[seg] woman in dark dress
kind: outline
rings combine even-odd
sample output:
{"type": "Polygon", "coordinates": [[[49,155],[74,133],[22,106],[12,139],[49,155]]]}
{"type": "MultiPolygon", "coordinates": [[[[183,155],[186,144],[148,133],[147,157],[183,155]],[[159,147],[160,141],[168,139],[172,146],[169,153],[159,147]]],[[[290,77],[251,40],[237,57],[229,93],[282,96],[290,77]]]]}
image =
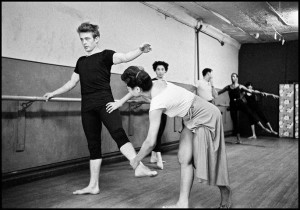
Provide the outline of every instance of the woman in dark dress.
{"type": "MultiPolygon", "coordinates": [[[[247,104],[250,108],[261,120],[265,125],[267,125],[272,134],[277,135],[278,135],[278,132],[274,131],[269,121],[263,111],[257,100],[257,99],[256,95],[248,92],[243,94],[246,100],[247,104]]],[[[251,117],[250,120],[251,128],[252,132],[252,136],[249,137],[249,139],[255,139],[257,138],[255,130],[255,124],[251,117]]],[[[251,82],[247,82],[245,86],[250,90],[253,90],[253,86],[251,82]]],[[[279,96],[272,94],[268,93],[264,93],[267,95],[265,96],[271,96],[274,98],[279,98],[279,96]]]]}
{"type": "Polygon", "coordinates": [[[237,111],[241,111],[248,115],[254,122],[254,124],[255,124],[259,125],[262,129],[269,133],[271,133],[271,131],[263,126],[259,118],[250,108],[243,97],[243,91],[250,92],[248,93],[260,94],[264,95],[266,94],[256,90],[251,90],[242,85],[238,83],[238,76],[236,73],[232,73],[231,76],[232,84],[225,87],[222,90],[218,91],[218,94],[221,94],[227,91],[228,91],[229,96],[230,100],[230,112],[233,123],[233,134],[236,135],[237,139],[236,143],[239,144],[241,143],[240,136],[240,131],[238,117],[239,119],[239,112],[237,111]]]}

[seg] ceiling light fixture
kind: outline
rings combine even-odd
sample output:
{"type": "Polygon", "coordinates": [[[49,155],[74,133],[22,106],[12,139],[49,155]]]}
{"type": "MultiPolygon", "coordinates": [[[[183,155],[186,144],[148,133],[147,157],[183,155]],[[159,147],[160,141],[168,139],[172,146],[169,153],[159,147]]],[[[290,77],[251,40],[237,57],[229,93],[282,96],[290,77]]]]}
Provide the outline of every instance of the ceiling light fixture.
{"type": "Polygon", "coordinates": [[[258,39],[260,35],[258,34],[260,33],[255,33],[251,34],[253,33],[249,34],[254,37],[256,39],[258,39]]]}
{"type": "Polygon", "coordinates": [[[277,34],[278,36],[278,40],[281,41],[282,39],[282,46],[285,42],[284,37],[277,31],[273,25],[272,24],[272,28],[273,28],[275,32],[274,35],[274,39],[277,40],[277,34]]]}

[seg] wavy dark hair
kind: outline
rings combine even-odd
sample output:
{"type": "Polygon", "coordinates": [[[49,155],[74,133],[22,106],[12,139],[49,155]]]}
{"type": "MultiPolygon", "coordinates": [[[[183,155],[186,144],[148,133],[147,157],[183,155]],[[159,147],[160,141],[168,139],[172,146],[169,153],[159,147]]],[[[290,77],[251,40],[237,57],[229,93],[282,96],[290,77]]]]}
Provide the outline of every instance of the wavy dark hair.
{"type": "Polygon", "coordinates": [[[85,22],[83,23],[78,27],[77,32],[80,33],[91,32],[93,36],[93,38],[100,37],[99,27],[98,25],[94,25],[88,22],[85,22]]]}
{"type": "Polygon", "coordinates": [[[154,71],[156,71],[156,69],[158,65],[163,65],[167,73],[169,64],[163,61],[155,61],[152,65],[154,71]]]}
{"type": "Polygon", "coordinates": [[[129,87],[133,89],[135,87],[139,87],[144,91],[149,91],[152,87],[153,84],[151,78],[148,73],[143,70],[141,70],[141,67],[135,66],[130,66],[125,70],[121,76],[122,81],[124,81],[127,85],[129,87]]]}

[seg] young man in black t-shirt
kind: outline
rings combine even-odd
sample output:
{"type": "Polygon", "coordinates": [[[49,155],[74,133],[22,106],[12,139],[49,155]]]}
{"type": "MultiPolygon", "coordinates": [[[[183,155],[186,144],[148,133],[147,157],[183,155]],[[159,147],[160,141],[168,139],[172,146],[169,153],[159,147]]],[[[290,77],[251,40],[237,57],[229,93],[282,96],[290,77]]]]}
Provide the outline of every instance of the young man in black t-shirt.
{"type": "MultiPolygon", "coordinates": [[[[100,192],[99,185],[99,177],[102,160],[101,147],[101,133],[102,123],[105,125],[112,137],[116,142],[123,155],[129,160],[133,159],[136,155],[136,151],[130,142],[122,126],[122,120],[118,109],[110,113],[106,113],[106,104],[114,101],[110,85],[111,65],[116,64],[125,63],[133,60],[142,54],[151,51],[151,45],[146,43],[141,45],[138,49],[125,53],[118,53],[112,50],[106,50],[100,51],[98,44],[100,37],[98,26],[87,22],[80,25],[77,30],[81,41],[87,55],[79,58],[70,80],[60,88],[44,95],[46,101],[53,97],[67,92],[74,88],[80,80],[82,100],[81,104],[82,124],[88,143],[88,147],[90,154],[90,181],[87,187],[72,193],[75,194],[97,194],[100,192]]],[[[144,176],[153,176],[157,175],[157,171],[152,171],[141,163],[135,170],[135,176],[139,177],[144,176]]]]}

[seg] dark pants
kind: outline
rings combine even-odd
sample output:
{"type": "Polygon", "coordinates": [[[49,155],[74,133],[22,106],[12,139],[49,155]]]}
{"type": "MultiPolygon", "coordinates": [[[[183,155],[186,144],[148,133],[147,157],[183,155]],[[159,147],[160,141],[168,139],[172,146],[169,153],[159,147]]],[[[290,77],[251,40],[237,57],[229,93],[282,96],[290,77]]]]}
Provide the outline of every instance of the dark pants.
{"type": "Polygon", "coordinates": [[[116,110],[109,114],[106,110],[106,106],[102,106],[88,111],[81,112],[82,116],[82,123],[85,134],[87,139],[89,152],[90,152],[90,159],[98,159],[102,158],[101,145],[101,138],[102,122],[108,130],[110,134],[117,144],[119,149],[125,144],[129,142],[129,140],[123,128],[121,116],[119,110],[116,110]]]}
{"type": "MultiPolygon", "coordinates": [[[[259,106],[250,106],[250,107],[257,116],[259,117],[262,122],[263,123],[267,124],[269,122],[265,115],[259,106]]],[[[252,126],[254,124],[256,123],[253,121],[250,122],[252,126]]]]}
{"type": "Polygon", "coordinates": [[[157,137],[156,145],[154,149],[152,150],[155,152],[161,152],[161,140],[166,124],[167,119],[167,115],[163,113],[162,112],[161,119],[161,120],[159,129],[157,137]]]}
{"type": "Polygon", "coordinates": [[[239,118],[239,111],[241,111],[245,113],[249,118],[251,123],[256,124],[259,122],[259,118],[258,117],[250,108],[247,104],[240,101],[236,102],[231,102],[230,105],[230,114],[232,119],[233,125],[233,134],[236,135],[240,133],[239,118]]]}

